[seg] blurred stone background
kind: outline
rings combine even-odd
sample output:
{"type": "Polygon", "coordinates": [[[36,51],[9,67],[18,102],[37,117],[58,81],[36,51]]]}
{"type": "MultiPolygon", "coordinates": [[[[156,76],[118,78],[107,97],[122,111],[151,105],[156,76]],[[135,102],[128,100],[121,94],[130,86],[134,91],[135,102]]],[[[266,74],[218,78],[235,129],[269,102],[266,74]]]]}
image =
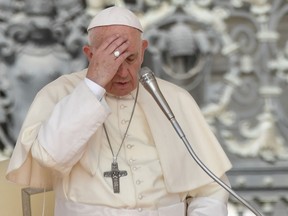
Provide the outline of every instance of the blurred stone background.
{"type": "MultiPolygon", "coordinates": [[[[87,62],[81,50],[82,45],[86,43],[86,28],[91,17],[104,8],[115,4],[129,8],[138,15],[145,29],[144,37],[150,41],[144,64],[152,69],[157,76],[170,81],[188,90],[194,97],[233,164],[233,169],[228,173],[233,189],[267,216],[288,216],[288,151],[287,147],[288,137],[288,105],[287,101],[288,63],[288,0],[282,0],[85,0],[0,0],[0,161],[9,158],[24,118],[35,95],[44,85],[63,74],[81,70],[87,66],[87,62]]],[[[248,216],[251,212],[231,196],[231,215],[248,216]]]]}

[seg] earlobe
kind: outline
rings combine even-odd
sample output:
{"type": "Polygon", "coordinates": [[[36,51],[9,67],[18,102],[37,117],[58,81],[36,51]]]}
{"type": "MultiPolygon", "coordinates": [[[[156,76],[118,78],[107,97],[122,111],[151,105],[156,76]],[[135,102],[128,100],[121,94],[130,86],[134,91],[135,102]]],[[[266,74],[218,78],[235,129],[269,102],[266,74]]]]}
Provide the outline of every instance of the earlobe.
{"type": "Polygon", "coordinates": [[[145,50],[146,50],[146,49],[148,46],[148,41],[147,40],[143,40],[142,43],[142,49],[145,50]]]}
{"type": "Polygon", "coordinates": [[[93,54],[91,51],[90,46],[86,45],[85,44],[82,48],[83,53],[84,53],[88,60],[90,60],[92,58],[93,54]]]}

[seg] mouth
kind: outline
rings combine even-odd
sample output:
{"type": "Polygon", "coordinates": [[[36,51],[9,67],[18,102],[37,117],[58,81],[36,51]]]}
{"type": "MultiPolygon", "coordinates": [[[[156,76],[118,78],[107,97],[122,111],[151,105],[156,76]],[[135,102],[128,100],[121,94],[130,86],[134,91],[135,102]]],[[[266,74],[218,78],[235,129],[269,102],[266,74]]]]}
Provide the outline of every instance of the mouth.
{"type": "Polygon", "coordinates": [[[113,94],[118,96],[122,96],[127,94],[131,92],[133,89],[133,85],[131,81],[129,80],[117,80],[119,81],[114,81],[110,86],[109,90],[110,90],[109,92],[113,94]]]}
{"type": "Polygon", "coordinates": [[[114,85],[117,89],[118,87],[118,90],[123,90],[128,88],[129,86],[129,82],[119,81],[121,82],[115,82],[114,85]]]}
{"type": "Polygon", "coordinates": [[[123,86],[128,84],[130,82],[126,81],[118,81],[114,83],[117,85],[123,86]]]}

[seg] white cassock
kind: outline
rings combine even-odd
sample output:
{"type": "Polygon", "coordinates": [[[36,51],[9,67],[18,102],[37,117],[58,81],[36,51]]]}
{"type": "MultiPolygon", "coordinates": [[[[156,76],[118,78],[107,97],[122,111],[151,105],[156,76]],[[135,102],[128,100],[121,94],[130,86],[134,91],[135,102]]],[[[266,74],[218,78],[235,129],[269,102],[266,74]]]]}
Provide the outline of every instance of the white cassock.
{"type": "MultiPolygon", "coordinates": [[[[149,93],[140,84],[138,98],[135,110],[128,133],[120,150],[118,158],[119,169],[127,171],[128,175],[120,178],[120,194],[113,193],[112,179],[104,177],[103,173],[111,170],[112,154],[103,129],[103,122],[106,126],[114,155],[118,150],[130,117],[135,97],[135,91],[126,97],[103,96],[103,92],[91,89],[84,80],[86,70],[79,72],[62,76],[42,89],[37,95],[29,111],[22,128],[7,171],[7,178],[14,182],[35,187],[48,188],[53,187],[56,196],[55,215],[84,216],[128,215],[155,216],[172,216],[185,215],[185,199],[190,196],[187,212],[189,216],[227,215],[226,205],[228,196],[227,192],[215,183],[193,160],[172,126],[149,93]]],[[[230,169],[231,165],[220,145],[206,123],[198,107],[188,92],[168,82],[158,79],[158,83],[163,93],[194,150],[198,156],[213,173],[228,183],[225,172],[230,169]]]]}

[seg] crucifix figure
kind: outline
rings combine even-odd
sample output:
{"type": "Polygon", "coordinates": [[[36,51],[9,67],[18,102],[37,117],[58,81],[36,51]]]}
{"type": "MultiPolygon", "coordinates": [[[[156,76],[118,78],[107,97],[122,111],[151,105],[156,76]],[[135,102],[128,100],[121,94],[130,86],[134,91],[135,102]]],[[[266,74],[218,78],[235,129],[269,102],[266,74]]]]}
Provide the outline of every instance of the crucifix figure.
{"type": "Polygon", "coordinates": [[[127,176],[127,171],[123,170],[125,171],[120,171],[118,168],[118,163],[116,162],[112,162],[111,167],[111,171],[108,171],[104,172],[104,177],[111,177],[112,179],[113,189],[114,193],[119,193],[120,191],[120,177],[125,176],[127,176]]]}

